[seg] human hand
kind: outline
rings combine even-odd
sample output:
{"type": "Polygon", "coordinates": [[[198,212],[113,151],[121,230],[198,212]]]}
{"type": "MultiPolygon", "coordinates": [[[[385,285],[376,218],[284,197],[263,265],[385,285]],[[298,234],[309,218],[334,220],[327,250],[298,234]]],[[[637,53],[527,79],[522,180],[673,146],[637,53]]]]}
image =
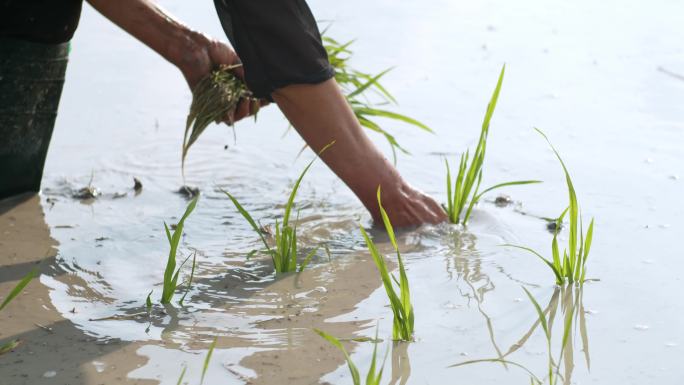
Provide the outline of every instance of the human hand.
{"type": "MultiPolygon", "coordinates": [[[[398,187],[394,188],[387,188],[383,185],[381,198],[383,207],[387,213],[393,226],[398,227],[417,226],[425,223],[434,224],[445,222],[448,220],[447,216],[442,207],[433,199],[402,181],[398,187]]],[[[379,210],[371,210],[374,222],[379,224],[383,223],[379,210]]]]}
{"type": "MultiPolygon", "coordinates": [[[[223,65],[233,66],[240,63],[239,57],[228,45],[222,42],[211,38],[201,33],[194,32],[188,39],[190,40],[186,46],[185,51],[178,54],[179,59],[176,64],[183,74],[191,90],[195,87],[199,81],[212,71],[223,65]]],[[[259,108],[268,104],[267,100],[262,99],[256,100],[250,98],[241,100],[235,110],[225,117],[224,121],[229,124],[236,122],[245,117],[256,114],[259,108]]],[[[231,72],[236,76],[244,81],[244,69],[240,66],[233,69],[231,72]]]]}

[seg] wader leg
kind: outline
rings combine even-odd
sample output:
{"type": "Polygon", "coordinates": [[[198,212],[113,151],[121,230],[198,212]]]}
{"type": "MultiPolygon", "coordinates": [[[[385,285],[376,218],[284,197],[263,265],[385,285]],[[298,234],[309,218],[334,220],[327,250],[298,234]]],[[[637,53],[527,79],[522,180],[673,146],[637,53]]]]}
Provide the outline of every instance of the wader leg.
{"type": "Polygon", "coordinates": [[[68,57],[68,43],[58,44],[42,44],[13,39],[0,38],[0,199],[24,192],[39,191],[45,161],[56,117],[64,80],[68,57]]]}

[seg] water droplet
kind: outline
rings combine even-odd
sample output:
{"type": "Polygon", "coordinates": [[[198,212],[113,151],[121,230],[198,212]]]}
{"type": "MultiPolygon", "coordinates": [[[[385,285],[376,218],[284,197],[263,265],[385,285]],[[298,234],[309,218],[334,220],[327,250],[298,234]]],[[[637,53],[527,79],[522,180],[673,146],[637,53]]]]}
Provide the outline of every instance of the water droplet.
{"type": "Polygon", "coordinates": [[[637,324],[632,327],[636,330],[645,331],[650,329],[650,326],[642,324],[637,324]]]}
{"type": "Polygon", "coordinates": [[[666,342],[665,345],[667,347],[676,347],[679,345],[675,342],[673,342],[669,341],[671,342],[666,342]]]}
{"type": "Polygon", "coordinates": [[[102,373],[105,369],[105,363],[100,361],[93,361],[92,364],[94,365],[97,372],[98,373],[102,373]]]}
{"type": "Polygon", "coordinates": [[[43,373],[43,377],[46,378],[52,378],[56,376],[57,374],[57,372],[53,370],[50,370],[43,373]]]}
{"type": "Polygon", "coordinates": [[[670,174],[669,179],[674,180],[678,180],[679,178],[679,176],[677,175],[673,175],[675,174],[671,175],[670,174]]]}
{"type": "Polygon", "coordinates": [[[517,297],[512,300],[515,302],[522,302],[523,300],[522,298],[518,297],[517,297]]]}

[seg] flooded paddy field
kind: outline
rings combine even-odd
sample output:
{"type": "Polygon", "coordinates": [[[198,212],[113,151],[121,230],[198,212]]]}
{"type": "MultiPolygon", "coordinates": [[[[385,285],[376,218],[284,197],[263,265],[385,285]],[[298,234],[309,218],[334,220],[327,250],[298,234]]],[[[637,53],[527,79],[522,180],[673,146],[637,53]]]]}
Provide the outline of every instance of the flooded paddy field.
{"type": "MultiPolygon", "coordinates": [[[[188,154],[184,182],[202,191],[196,211],[186,221],[180,249],[183,256],[198,253],[193,283],[183,307],[158,305],[168,248],[163,223],[176,224],[189,200],[181,194],[180,152],[190,93],[177,70],[86,7],[74,41],[57,123],[46,166],[41,195],[2,202],[0,209],[0,292],[3,297],[38,261],[41,274],[0,315],[0,341],[21,339],[22,345],[0,357],[0,384],[176,384],[184,367],[186,384],[199,384],[209,346],[216,341],[204,384],[352,384],[343,354],[311,330],[316,327],[343,340],[364,378],[372,355],[377,324],[380,359],[388,349],[383,384],[528,384],[532,376],[548,382],[548,344],[537,313],[522,287],[529,290],[547,316],[553,360],[559,364],[560,384],[680,384],[684,379],[684,310],[681,248],[684,187],[684,49],[683,4],[678,1],[631,2],[460,2],[440,1],[423,4],[391,1],[329,3],[316,0],[309,3],[319,20],[334,20],[329,33],[340,40],[356,38],[354,64],[376,72],[397,65],[384,81],[400,102],[398,110],[431,126],[434,136],[407,126],[391,126],[397,138],[412,154],[398,156],[398,168],[409,181],[441,202],[446,202],[444,156],[454,164],[462,151],[475,145],[486,105],[503,62],[507,72],[490,132],[483,185],[522,179],[541,179],[544,184],[504,188],[512,202],[496,206],[497,191],[486,195],[466,228],[454,225],[427,226],[398,233],[415,311],[415,342],[392,343],[392,313],[375,266],[359,230],[359,223],[370,230],[371,218],[349,190],[321,162],[313,165],[298,194],[300,245],[306,249],[328,246],[330,257],[321,249],[304,272],[275,277],[268,256],[246,257],[260,240],[220,189],[230,190],[256,218],[268,223],[279,217],[293,183],[313,154],[307,150],[297,159],[302,143],[274,105],[263,110],[255,121],[237,123],[234,134],[228,126],[211,126],[188,154]],[[566,182],[557,160],[533,127],[544,129],[559,150],[571,172],[585,221],[596,220],[585,285],[557,287],[552,272],[533,255],[502,244],[526,245],[549,256],[552,237],[542,217],[557,217],[567,204],[566,182]],[[85,185],[98,189],[95,199],[74,198],[85,185]],[[148,316],[145,299],[152,289],[155,304],[148,316]],[[569,341],[560,357],[563,336],[569,341]],[[143,184],[136,191],[133,177],[143,184]]],[[[212,5],[168,0],[160,4],[192,26],[218,38],[223,36],[212,5]]],[[[396,268],[393,250],[384,230],[372,229],[370,235],[396,268]]],[[[372,137],[389,154],[381,136],[372,137]]]]}

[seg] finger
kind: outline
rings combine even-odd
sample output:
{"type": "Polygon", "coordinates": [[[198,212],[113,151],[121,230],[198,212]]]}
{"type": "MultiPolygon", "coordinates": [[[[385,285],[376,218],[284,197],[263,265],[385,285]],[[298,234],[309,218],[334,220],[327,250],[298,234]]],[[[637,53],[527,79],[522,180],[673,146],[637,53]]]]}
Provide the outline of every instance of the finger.
{"type": "Polygon", "coordinates": [[[244,99],[242,100],[241,100],[236,108],[235,113],[235,121],[237,121],[245,117],[250,115],[250,105],[249,100],[245,99],[244,99]]]}
{"type": "Polygon", "coordinates": [[[222,64],[232,66],[238,65],[238,67],[232,69],[231,72],[239,78],[244,80],[244,72],[240,58],[238,56],[232,48],[226,43],[216,40],[212,40],[209,45],[209,55],[212,62],[216,65],[222,64]]]}
{"type": "Polygon", "coordinates": [[[232,69],[231,72],[236,76],[242,80],[245,81],[244,68],[238,58],[238,62],[234,64],[239,64],[239,66],[232,69]]]}
{"type": "Polygon", "coordinates": [[[443,209],[437,202],[432,199],[428,197],[427,198],[427,205],[432,214],[436,217],[437,220],[441,221],[445,221],[447,218],[446,214],[443,209]]]}

